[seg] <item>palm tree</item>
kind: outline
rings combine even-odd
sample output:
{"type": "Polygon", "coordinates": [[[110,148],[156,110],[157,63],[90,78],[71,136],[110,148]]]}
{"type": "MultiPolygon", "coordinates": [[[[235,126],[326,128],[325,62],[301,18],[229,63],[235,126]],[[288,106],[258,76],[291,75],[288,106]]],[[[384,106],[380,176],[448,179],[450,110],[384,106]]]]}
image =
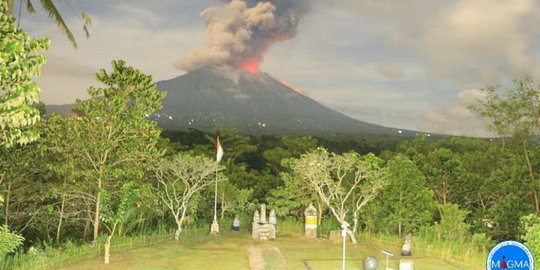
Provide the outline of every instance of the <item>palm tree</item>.
{"type": "MultiPolygon", "coordinates": [[[[69,40],[76,49],[77,43],[74,36],[72,32],[68,26],[65,22],[61,14],[52,0],[39,0],[43,9],[44,9],[50,19],[54,20],[58,26],[67,36],[69,40]]],[[[86,12],[82,12],[81,15],[83,22],[83,29],[87,38],[89,37],[89,28],[92,24],[90,16],[86,12]]],[[[31,14],[35,12],[34,5],[31,0],[19,0],[22,9],[23,2],[26,6],[27,11],[31,14]]],[[[11,15],[13,12],[13,7],[15,0],[7,0],[8,4],[8,11],[11,15]]]]}

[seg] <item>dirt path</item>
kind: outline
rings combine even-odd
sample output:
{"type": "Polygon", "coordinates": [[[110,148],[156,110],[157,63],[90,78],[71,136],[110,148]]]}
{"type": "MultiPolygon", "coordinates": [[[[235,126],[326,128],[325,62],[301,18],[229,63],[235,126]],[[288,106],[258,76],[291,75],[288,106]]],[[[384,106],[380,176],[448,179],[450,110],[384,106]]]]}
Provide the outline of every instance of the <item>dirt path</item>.
{"type": "Polygon", "coordinates": [[[262,270],[285,269],[289,269],[287,263],[286,263],[280,250],[276,246],[268,244],[257,246],[246,246],[246,252],[248,257],[250,270],[262,270]]]}

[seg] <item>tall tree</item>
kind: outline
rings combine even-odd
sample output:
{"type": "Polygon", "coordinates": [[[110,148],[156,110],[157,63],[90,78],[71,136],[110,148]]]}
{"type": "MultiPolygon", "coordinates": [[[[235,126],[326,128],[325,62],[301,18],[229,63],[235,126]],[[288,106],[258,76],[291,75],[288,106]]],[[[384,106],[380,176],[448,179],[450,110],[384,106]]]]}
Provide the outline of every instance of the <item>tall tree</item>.
{"type": "Polygon", "coordinates": [[[480,100],[469,108],[490,121],[488,128],[504,138],[509,135],[519,141],[526,164],[532,189],[532,194],[535,204],[536,212],[540,215],[540,181],[536,172],[535,172],[531,156],[530,141],[531,136],[540,134],[540,86],[536,85],[533,79],[528,75],[514,81],[514,88],[508,90],[502,93],[497,93],[499,87],[489,87],[483,90],[487,98],[480,100]]]}
{"type": "Polygon", "coordinates": [[[126,65],[125,61],[112,61],[113,72],[109,73],[101,69],[97,74],[97,78],[105,85],[104,89],[91,87],[88,91],[91,98],[85,101],[77,101],[76,108],[82,116],[75,124],[70,139],[66,142],[73,153],[73,159],[79,161],[85,173],[85,179],[89,181],[88,191],[93,193],[95,202],[93,224],[93,240],[97,240],[99,229],[101,207],[101,192],[119,185],[117,181],[123,178],[137,179],[143,176],[144,168],[162,156],[163,152],[156,147],[160,132],[155,122],[147,120],[145,116],[152,113],[161,108],[161,101],[166,93],[158,91],[152,77],[126,65]]]}
{"type": "Polygon", "coordinates": [[[434,198],[434,193],[426,185],[426,181],[424,176],[417,166],[405,156],[401,154],[396,156],[388,162],[389,178],[389,184],[381,192],[374,204],[367,208],[366,215],[375,217],[372,223],[377,224],[378,230],[385,228],[392,232],[397,232],[400,237],[404,231],[410,232],[419,228],[420,226],[425,225],[432,221],[434,212],[436,208],[436,202],[434,198]]]}
{"type": "Polygon", "coordinates": [[[49,45],[49,39],[33,39],[25,32],[16,28],[15,21],[12,15],[7,12],[7,3],[1,0],[0,5],[0,46],[0,146],[6,147],[10,147],[16,144],[25,144],[34,141],[38,138],[38,134],[33,126],[40,118],[39,111],[30,105],[38,102],[40,90],[38,86],[32,79],[40,73],[41,66],[45,63],[45,58],[42,54],[42,50],[48,49],[49,45]]]}

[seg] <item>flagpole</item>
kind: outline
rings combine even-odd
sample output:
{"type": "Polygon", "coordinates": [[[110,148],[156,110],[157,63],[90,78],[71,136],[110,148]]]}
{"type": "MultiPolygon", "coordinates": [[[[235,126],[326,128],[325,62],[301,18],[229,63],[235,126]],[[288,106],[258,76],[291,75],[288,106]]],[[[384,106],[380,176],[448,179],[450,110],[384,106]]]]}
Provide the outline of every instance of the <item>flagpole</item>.
{"type": "Polygon", "coordinates": [[[218,179],[218,170],[216,167],[216,171],[215,186],[215,192],[214,209],[214,222],[217,223],[217,195],[218,179]]]}
{"type": "MultiPolygon", "coordinates": [[[[217,202],[218,182],[218,168],[216,168],[215,188],[214,205],[214,214],[213,221],[211,227],[211,234],[216,236],[219,232],[219,224],[217,221],[217,202]]],[[[219,163],[223,154],[223,150],[221,148],[219,141],[219,137],[217,137],[216,145],[217,150],[216,157],[217,162],[219,163]]]]}

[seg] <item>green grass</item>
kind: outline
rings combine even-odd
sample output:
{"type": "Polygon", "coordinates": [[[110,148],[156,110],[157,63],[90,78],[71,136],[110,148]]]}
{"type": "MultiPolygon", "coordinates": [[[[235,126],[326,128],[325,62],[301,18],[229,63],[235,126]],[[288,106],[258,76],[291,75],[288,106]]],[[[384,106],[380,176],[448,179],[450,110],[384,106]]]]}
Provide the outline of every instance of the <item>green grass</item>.
{"type": "MultiPolygon", "coordinates": [[[[215,269],[249,269],[249,261],[246,254],[246,246],[259,246],[264,247],[269,245],[278,247],[289,269],[305,269],[304,260],[315,270],[320,269],[328,270],[341,269],[341,243],[332,243],[327,240],[312,240],[306,239],[295,233],[278,234],[279,239],[271,241],[264,241],[252,240],[249,232],[233,233],[225,229],[219,237],[212,237],[205,231],[198,234],[182,235],[180,242],[169,241],[129,251],[112,254],[110,265],[103,265],[101,257],[86,260],[62,269],[68,270],[103,269],[215,269]]],[[[363,259],[368,256],[376,256],[384,267],[384,256],[380,251],[384,249],[392,251],[396,255],[390,262],[389,266],[397,270],[399,262],[399,244],[389,242],[384,239],[375,239],[371,236],[359,237],[358,245],[347,244],[347,263],[348,269],[362,269],[363,259]]],[[[456,264],[436,257],[418,249],[412,257],[405,258],[414,260],[414,270],[441,270],[482,269],[483,262],[469,262],[456,264]]],[[[277,264],[280,258],[276,257],[276,253],[263,249],[263,256],[265,269],[283,269],[282,265],[277,264]]]]}
{"type": "MultiPolygon", "coordinates": [[[[222,233],[217,237],[208,236],[209,226],[200,225],[186,228],[182,233],[180,241],[171,240],[173,233],[163,231],[151,235],[130,237],[113,237],[111,265],[103,265],[103,242],[94,247],[88,244],[80,245],[67,243],[60,248],[45,246],[32,253],[24,253],[11,257],[11,261],[0,262],[0,269],[61,269],[72,270],[97,269],[249,269],[249,261],[246,250],[249,247],[261,248],[265,269],[284,269],[285,264],[290,269],[305,269],[306,262],[313,269],[341,269],[342,245],[325,239],[310,240],[302,237],[303,226],[300,222],[287,221],[278,223],[278,239],[271,241],[252,240],[250,232],[246,229],[248,222],[242,222],[240,234],[231,232],[227,220],[220,222],[222,233]]],[[[428,243],[417,237],[413,237],[413,256],[408,258],[413,260],[415,270],[436,270],[483,269],[485,253],[476,251],[470,244],[448,243],[428,243]]],[[[360,234],[357,245],[347,244],[347,269],[362,269],[362,262],[366,256],[378,257],[382,270],[384,266],[384,257],[380,250],[389,250],[395,254],[388,266],[399,270],[399,253],[402,240],[396,236],[360,234]]],[[[321,229],[321,235],[328,235],[331,224],[321,229]]]]}

